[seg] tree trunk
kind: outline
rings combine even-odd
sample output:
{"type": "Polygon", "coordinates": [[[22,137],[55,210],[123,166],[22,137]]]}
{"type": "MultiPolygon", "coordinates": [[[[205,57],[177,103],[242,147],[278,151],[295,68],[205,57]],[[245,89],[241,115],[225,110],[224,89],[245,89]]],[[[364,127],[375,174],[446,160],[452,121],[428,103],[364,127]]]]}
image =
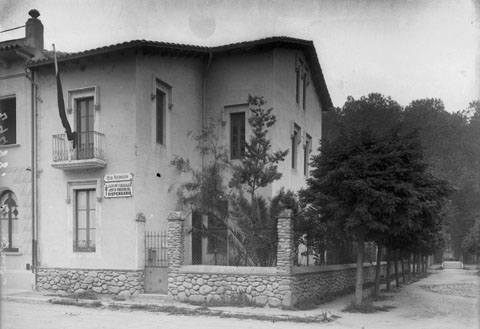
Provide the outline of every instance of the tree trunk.
{"type": "Polygon", "coordinates": [[[412,273],[411,262],[411,258],[412,256],[409,252],[407,260],[408,274],[408,280],[411,281],[412,273]]]}
{"type": "Polygon", "coordinates": [[[375,279],[374,292],[374,296],[378,296],[379,294],[380,289],[380,285],[381,267],[382,245],[381,243],[377,243],[377,249],[376,262],[375,279]]]}
{"type": "Polygon", "coordinates": [[[386,290],[388,293],[391,289],[391,283],[390,279],[391,275],[391,270],[390,253],[390,249],[388,248],[387,247],[386,252],[387,267],[386,270],[386,290]]]}
{"type": "Polygon", "coordinates": [[[394,258],[394,264],[395,276],[395,280],[396,288],[398,289],[400,286],[399,282],[398,267],[398,259],[397,250],[393,250],[394,258]]]}
{"type": "Polygon", "coordinates": [[[363,249],[364,241],[364,235],[365,234],[361,233],[357,235],[357,264],[356,273],[355,296],[355,305],[357,306],[361,306],[363,297],[363,259],[364,253],[363,249]]]}
{"type": "Polygon", "coordinates": [[[402,278],[402,282],[404,285],[406,281],[405,277],[405,273],[404,258],[404,252],[402,252],[400,253],[401,263],[402,278]]]}
{"type": "Polygon", "coordinates": [[[412,271],[414,278],[417,274],[416,267],[417,262],[416,261],[416,255],[414,252],[412,255],[412,271]]]}
{"type": "Polygon", "coordinates": [[[417,257],[417,271],[418,273],[422,273],[423,271],[421,267],[421,258],[422,258],[421,254],[418,254],[417,257]]]}

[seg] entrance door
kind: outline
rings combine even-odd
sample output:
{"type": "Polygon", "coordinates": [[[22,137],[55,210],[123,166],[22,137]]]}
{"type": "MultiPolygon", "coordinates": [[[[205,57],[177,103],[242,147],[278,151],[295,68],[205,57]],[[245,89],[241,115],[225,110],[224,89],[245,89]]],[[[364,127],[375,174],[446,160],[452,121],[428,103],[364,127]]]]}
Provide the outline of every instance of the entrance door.
{"type": "Polygon", "coordinates": [[[94,114],[93,97],[84,98],[76,99],[76,125],[78,137],[77,156],[78,159],[92,159],[94,156],[94,114]]]}
{"type": "Polygon", "coordinates": [[[145,293],[156,294],[168,294],[168,260],[167,233],[164,231],[147,231],[145,235],[145,286],[144,284],[145,293]]]}

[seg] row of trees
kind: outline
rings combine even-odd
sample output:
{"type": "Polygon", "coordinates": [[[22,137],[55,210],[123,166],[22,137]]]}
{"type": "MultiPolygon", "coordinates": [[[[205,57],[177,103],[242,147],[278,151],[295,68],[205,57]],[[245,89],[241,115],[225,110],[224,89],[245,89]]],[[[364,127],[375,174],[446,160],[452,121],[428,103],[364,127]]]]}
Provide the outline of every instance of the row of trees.
{"type": "MultiPolygon", "coordinates": [[[[407,107],[403,108],[396,102],[379,94],[371,94],[356,100],[349,97],[343,107],[328,113],[325,118],[324,137],[329,140],[336,137],[341,129],[351,127],[370,127],[374,130],[383,129],[390,129],[401,124],[403,131],[410,130],[416,130],[421,143],[428,172],[441,179],[447,180],[455,189],[445,210],[446,220],[444,229],[448,244],[453,250],[455,259],[469,260],[462,243],[470,229],[472,229],[476,218],[480,217],[480,148],[480,101],[472,102],[466,110],[451,113],[446,111],[442,101],[438,99],[424,99],[411,102],[407,107]]],[[[436,259],[440,260],[441,254],[436,259]]]]}
{"type": "MultiPolygon", "coordinates": [[[[378,245],[376,292],[378,291],[381,251],[384,246],[395,255],[398,251],[420,255],[432,254],[436,249],[442,249],[447,230],[460,246],[473,218],[478,217],[479,202],[469,202],[470,198],[465,197],[465,191],[469,191],[473,201],[479,190],[478,179],[480,154],[478,117],[480,113],[478,104],[472,102],[470,112],[447,113],[440,100],[430,99],[415,101],[404,109],[390,98],[379,94],[371,94],[356,100],[350,96],[344,106],[327,114],[320,153],[313,158],[311,175],[306,189],[300,191],[301,201],[315,210],[304,216],[304,226],[311,243],[324,243],[325,239],[334,236],[354,239],[360,247],[366,241],[373,241],[378,245]]],[[[355,302],[358,306],[362,302],[363,262],[363,248],[357,247],[357,281],[355,302]]]]}

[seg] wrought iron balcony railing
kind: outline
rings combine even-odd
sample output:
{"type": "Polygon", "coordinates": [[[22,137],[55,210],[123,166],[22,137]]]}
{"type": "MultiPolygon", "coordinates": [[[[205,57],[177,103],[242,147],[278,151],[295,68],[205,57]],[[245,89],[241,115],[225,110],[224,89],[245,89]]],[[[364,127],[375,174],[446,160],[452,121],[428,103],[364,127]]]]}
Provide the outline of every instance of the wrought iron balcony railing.
{"type": "Polygon", "coordinates": [[[105,167],[106,163],[104,153],[104,134],[94,131],[90,131],[86,132],[79,132],[77,135],[77,144],[75,149],[70,141],[67,140],[66,134],[61,134],[53,135],[52,141],[53,157],[53,166],[62,169],[70,169],[68,168],[62,168],[61,163],[81,162],[88,164],[93,161],[87,161],[90,160],[95,160],[92,167],[105,167]],[[99,165],[95,165],[96,162],[99,165]]]}

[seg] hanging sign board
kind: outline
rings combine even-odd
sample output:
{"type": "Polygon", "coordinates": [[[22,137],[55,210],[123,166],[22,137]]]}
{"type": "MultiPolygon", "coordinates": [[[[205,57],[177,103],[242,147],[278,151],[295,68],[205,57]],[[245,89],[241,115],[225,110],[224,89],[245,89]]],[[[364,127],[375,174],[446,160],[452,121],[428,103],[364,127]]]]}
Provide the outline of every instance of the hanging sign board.
{"type": "Polygon", "coordinates": [[[126,174],[110,174],[104,176],[104,197],[108,198],[133,197],[133,176],[130,172],[126,174]]]}

